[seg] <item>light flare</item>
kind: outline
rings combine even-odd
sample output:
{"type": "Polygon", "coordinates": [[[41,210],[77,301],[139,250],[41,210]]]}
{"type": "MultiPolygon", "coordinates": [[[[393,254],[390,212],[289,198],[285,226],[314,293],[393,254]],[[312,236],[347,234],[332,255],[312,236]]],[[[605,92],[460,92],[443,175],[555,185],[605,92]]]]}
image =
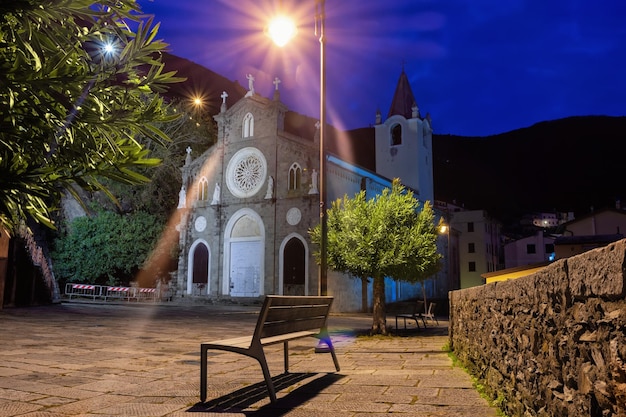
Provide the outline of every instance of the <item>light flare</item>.
{"type": "Polygon", "coordinates": [[[282,48],[288,43],[296,36],[297,32],[297,27],[292,19],[286,16],[281,15],[274,18],[270,23],[268,27],[267,33],[276,45],[282,48]]]}

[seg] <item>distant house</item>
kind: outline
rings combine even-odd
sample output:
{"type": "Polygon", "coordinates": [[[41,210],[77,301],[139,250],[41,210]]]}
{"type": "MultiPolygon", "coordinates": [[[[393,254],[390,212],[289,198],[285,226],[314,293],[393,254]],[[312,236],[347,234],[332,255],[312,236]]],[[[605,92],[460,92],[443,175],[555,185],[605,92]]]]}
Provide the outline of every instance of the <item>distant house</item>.
{"type": "Polygon", "coordinates": [[[613,242],[620,240],[625,237],[621,234],[613,234],[609,235],[600,235],[578,236],[562,236],[555,239],[555,249],[556,259],[560,259],[569,257],[583,253],[596,248],[605,246],[613,242]]]}
{"type": "Polygon", "coordinates": [[[534,235],[526,237],[513,241],[509,242],[504,245],[504,254],[505,268],[513,268],[547,261],[554,260],[555,256],[555,250],[554,245],[555,237],[551,235],[547,235],[542,231],[537,231],[534,235]]]}
{"type": "Polygon", "coordinates": [[[623,232],[626,231],[626,212],[620,209],[616,208],[614,209],[606,209],[591,213],[585,216],[564,224],[559,230],[562,235],[554,241],[556,259],[565,258],[579,254],[595,248],[605,246],[613,242],[624,238],[623,232]]]}
{"type": "Polygon", "coordinates": [[[459,258],[460,288],[467,288],[484,284],[484,279],[481,274],[495,271],[501,268],[501,223],[491,217],[484,210],[467,210],[454,212],[451,217],[450,226],[459,232],[459,258]]]}

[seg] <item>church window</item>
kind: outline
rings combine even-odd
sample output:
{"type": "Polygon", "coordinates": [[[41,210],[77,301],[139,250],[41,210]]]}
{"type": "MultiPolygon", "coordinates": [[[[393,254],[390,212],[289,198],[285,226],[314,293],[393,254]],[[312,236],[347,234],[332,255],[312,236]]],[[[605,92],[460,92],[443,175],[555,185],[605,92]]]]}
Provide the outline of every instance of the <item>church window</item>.
{"type": "Polygon", "coordinates": [[[242,198],[247,198],[253,196],[262,188],[265,183],[267,175],[267,162],[261,151],[253,147],[249,147],[240,150],[232,157],[228,164],[226,172],[226,182],[229,190],[235,197],[242,198]]]}
{"type": "Polygon", "coordinates": [[[251,113],[247,113],[244,118],[243,121],[243,138],[253,137],[254,133],[254,118],[252,114],[251,113]]]}
{"type": "Polygon", "coordinates": [[[201,177],[198,183],[198,200],[206,201],[208,198],[208,181],[206,177],[201,177]]]}
{"type": "Polygon", "coordinates": [[[402,127],[400,124],[396,124],[391,127],[391,132],[390,130],[391,136],[391,146],[395,146],[403,144],[402,143],[402,127]]]}
{"type": "Polygon", "coordinates": [[[301,166],[297,163],[293,163],[289,170],[288,190],[296,190],[300,188],[301,182],[302,170],[301,166]]]}

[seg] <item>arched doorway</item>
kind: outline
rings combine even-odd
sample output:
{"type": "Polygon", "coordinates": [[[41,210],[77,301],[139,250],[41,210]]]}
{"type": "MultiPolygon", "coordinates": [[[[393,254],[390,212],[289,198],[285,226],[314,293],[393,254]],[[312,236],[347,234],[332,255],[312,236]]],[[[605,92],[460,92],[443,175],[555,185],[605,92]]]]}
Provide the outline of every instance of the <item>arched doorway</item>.
{"type": "Polygon", "coordinates": [[[258,214],[252,210],[246,208],[238,211],[230,218],[225,230],[224,255],[225,263],[225,278],[222,289],[223,294],[235,297],[257,297],[264,294],[264,265],[265,241],[264,226],[262,220],[258,214]]]}
{"type": "Polygon", "coordinates": [[[189,258],[188,278],[187,283],[187,293],[191,295],[207,295],[209,291],[209,281],[210,255],[208,246],[206,242],[202,240],[199,240],[194,243],[190,249],[189,258]]]}
{"type": "Polygon", "coordinates": [[[280,276],[280,288],[281,294],[288,295],[308,295],[307,277],[308,265],[308,253],[305,240],[299,235],[294,233],[286,237],[281,245],[279,270],[280,276]]]}

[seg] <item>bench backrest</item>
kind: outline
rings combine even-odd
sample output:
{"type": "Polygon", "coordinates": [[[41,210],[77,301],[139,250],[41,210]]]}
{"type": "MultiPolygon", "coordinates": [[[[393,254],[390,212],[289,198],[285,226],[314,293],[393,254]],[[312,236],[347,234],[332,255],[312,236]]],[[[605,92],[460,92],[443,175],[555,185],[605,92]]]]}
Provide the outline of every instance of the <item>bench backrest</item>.
{"type": "Polygon", "coordinates": [[[266,297],[256,325],[254,337],[258,339],[295,332],[303,331],[320,330],[326,326],[328,316],[333,300],[333,296],[286,296],[268,295],[266,297]]]}
{"type": "Polygon", "coordinates": [[[415,309],[414,314],[421,314],[425,313],[425,302],[423,301],[418,300],[415,305],[415,309]]]}

